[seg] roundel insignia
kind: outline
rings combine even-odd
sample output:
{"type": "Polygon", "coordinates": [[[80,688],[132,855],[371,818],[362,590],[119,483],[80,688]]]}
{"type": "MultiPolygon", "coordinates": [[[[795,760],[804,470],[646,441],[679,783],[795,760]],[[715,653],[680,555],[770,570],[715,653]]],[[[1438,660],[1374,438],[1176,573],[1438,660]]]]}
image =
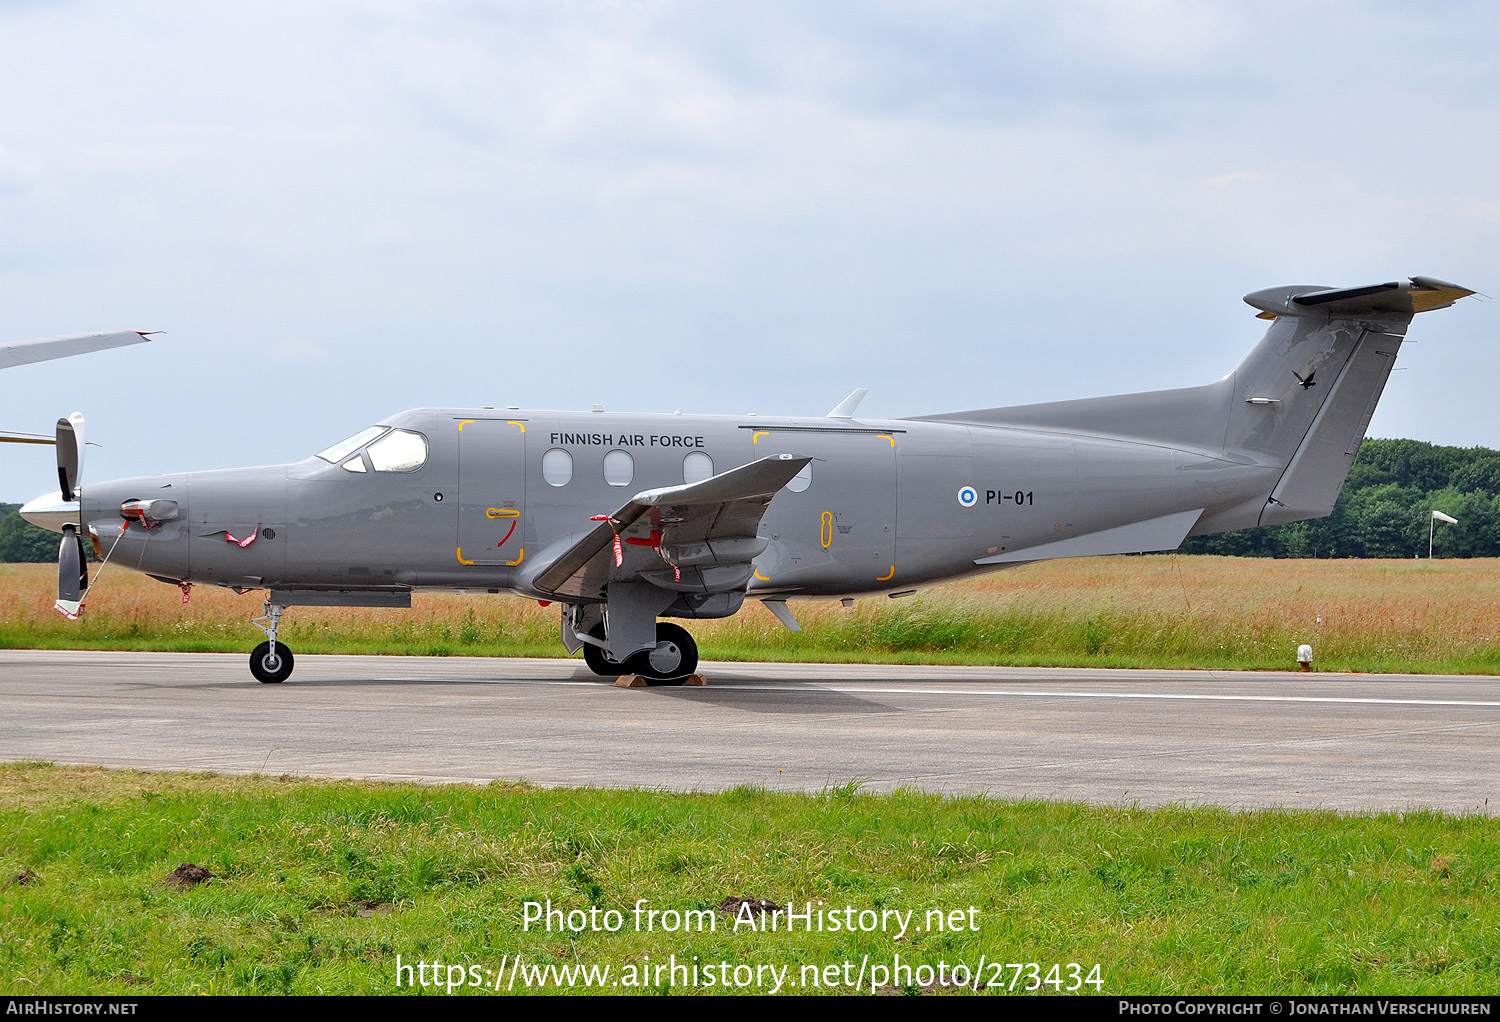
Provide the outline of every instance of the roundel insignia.
{"type": "Polygon", "coordinates": [[[971,486],[964,486],[958,492],[957,497],[960,504],[965,507],[973,507],[977,502],[978,498],[977,491],[971,486]]]}

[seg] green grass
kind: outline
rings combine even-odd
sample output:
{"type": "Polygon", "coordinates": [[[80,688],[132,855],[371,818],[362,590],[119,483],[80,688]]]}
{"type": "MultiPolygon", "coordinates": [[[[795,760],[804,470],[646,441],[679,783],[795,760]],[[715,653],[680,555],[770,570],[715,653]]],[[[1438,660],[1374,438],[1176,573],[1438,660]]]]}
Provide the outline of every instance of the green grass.
{"type": "Polygon", "coordinates": [[[503,956],[521,954],[529,964],[607,964],[615,970],[678,958],[782,966],[877,963],[1029,962],[1099,964],[1103,993],[1488,993],[1500,986],[1499,824],[1491,819],[1422,813],[1346,816],[1329,813],[1117,809],[914,793],[865,794],[855,781],[817,795],[775,794],[751,787],[691,796],[644,791],[544,790],[521,784],[437,787],[145,773],[21,764],[0,767],[0,993],[394,993],[396,957],[499,968],[503,956]],[[730,895],[881,910],[977,909],[978,931],[870,934],[734,931],[722,914],[716,933],[636,933],[629,920],[638,898],[659,909],[711,909],[730,895]],[[626,921],[620,933],[523,932],[522,903],[547,900],[564,909],[617,909],[626,921]],[[183,861],[208,867],[216,879],[182,891],[162,882],[183,861]]]}

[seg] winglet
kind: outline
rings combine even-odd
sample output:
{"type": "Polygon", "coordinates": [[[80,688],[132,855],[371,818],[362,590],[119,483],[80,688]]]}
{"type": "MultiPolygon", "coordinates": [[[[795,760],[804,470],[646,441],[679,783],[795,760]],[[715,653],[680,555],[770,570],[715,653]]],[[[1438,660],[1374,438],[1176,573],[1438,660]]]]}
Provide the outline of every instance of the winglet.
{"type": "Polygon", "coordinates": [[[868,388],[860,388],[855,390],[850,394],[831,411],[825,416],[832,418],[851,418],[855,410],[868,393],[868,388]]]}

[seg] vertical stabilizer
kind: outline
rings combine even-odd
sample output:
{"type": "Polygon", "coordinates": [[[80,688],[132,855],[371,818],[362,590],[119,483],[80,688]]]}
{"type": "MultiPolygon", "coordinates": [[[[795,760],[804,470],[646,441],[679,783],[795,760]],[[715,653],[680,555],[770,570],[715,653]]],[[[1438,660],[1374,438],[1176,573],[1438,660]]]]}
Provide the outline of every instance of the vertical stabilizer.
{"type": "Polygon", "coordinates": [[[1205,386],[927,416],[928,420],[1037,431],[1171,447],[1188,459],[1207,458],[1220,469],[1204,513],[1191,531],[1195,535],[1318,517],[1330,514],[1370,422],[1412,318],[1422,312],[1444,308],[1475,291],[1432,278],[1414,276],[1407,281],[1338,289],[1308,285],[1271,288],[1244,297],[1270,325],[1265,335],[1229,376],[1205,386]]]}
{"type": "Polygon", "coordinates": [[[1410,321],[1417,312],[1446,307],[1474,291],[1419,276],[1404,284],[1396,282],[1345,289],[1286,287],[1252,293],[1245,300],[1273,322],[1264,339],[1236,369],[1226,448],[1284,468],[1256,522],[1265,525],[1325,516],[1331,512],[1381,396],[1410,321]]]}

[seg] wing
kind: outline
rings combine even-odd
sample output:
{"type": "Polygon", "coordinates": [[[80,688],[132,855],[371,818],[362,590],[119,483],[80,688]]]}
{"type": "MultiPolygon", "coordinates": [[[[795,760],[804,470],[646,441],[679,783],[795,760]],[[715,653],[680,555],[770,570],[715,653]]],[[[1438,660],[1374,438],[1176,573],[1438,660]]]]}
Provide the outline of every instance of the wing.
{"type": "MultiPolygon", "coordinates": [[[[0,369],[145,342],[151,332],[118,330],[85,334],[69,335],[0,343],[0,369]]],[[[56,439],[52,436],[0,430],[0,443],[53,444],[56,439]]]]}
{"type": "Polygon", "coordinates": [[[645,580],[667,590],[695,593],[717,593],[743,589],[751,578],[753,558],[766,548],[767,541],[757,535],[761,518],[775,494],[813,459],[778,454],[695,483],[644,491],[539,568],[532,583],[535,589],[564,599],[603,600],[608,582],[645,580]]]}
{"type": "Polygon", "coordinates": [[[41,338],[4,343],[0,343],[0,369],[145,342],[150,332],[127,330],[101,332],[41,338]]]}
{"type": "Polygon", "coordinates": [[[51,445],[55,443],[55,438],[51,436],[0,430],[0,443],[13,443],[44,444],[51,445]]]}

